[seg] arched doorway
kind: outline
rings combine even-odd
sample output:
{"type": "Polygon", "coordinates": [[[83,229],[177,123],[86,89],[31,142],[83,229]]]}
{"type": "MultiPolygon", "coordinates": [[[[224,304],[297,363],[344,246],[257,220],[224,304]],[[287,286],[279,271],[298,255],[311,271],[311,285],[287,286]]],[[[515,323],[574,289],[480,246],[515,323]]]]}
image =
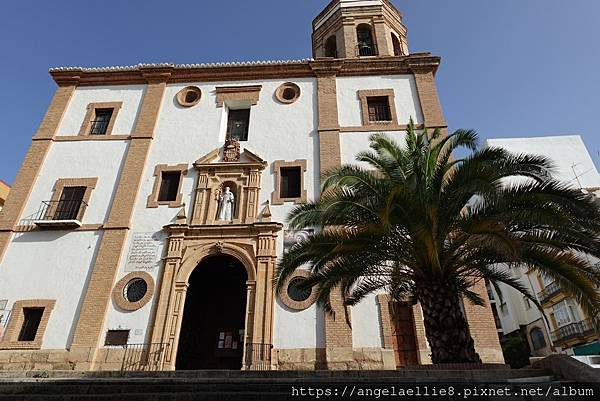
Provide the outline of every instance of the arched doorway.
{"type": "Polygon", "coordinates": [[[186,297],[176,361],[176,370],[215,369],[227,369],[238,370],[242,368],[243,358],[243,345],[247,297],[247,273],[243,264],[234,257],[226,255],[216,255],[202,260],[191,274],[186,297]]]}

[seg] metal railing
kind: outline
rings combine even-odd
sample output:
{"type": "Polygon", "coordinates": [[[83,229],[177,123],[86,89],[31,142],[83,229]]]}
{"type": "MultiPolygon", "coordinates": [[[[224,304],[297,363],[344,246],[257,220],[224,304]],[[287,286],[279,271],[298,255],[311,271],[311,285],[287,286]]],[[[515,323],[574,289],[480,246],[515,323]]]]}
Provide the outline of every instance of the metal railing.
{"type": "Polygon", "coordinates": [[[381,103],[372,103],[368,105],[369,121],[373,122],[386,121],[391,121],[392,119],[389,105],[385,103],[381,103]]]}
{"type": "Polygon", "coordinates": [[[559,286],[557,282],[552,282],[552,283],[546,286],[542,291],[538,293],[538,298],[541,304],[546,302],[561,291],[561,287],[559,286]]]}
{"type": "Polygon", "coordinates": [[[93,120],[91,123],[90,131],[90,135],[105,135],[107,131],[110,120],[110,118],[108,119],[101,119],[93,120]]]}
{"type": "Polygon", "coordinates": [[[58,201],[43,201],[38,211],[34,220],[44,220],[48,221],[55,220],[77,220],[80,213],[84,212],[87,207],[87,203],[81,200],[60,200],[58,201]]]}
{"type": "Polygon", "coordinates": [[[246,358],[245,358],[247,370],[256,370],[260,371],[265,370],[271,370],[271,352],[273,347],[271,344],[253,343],[247,343],[245,350],[246,358]]]}
{"type": "Polygon", "coordinates": [[[575,322],[559,328],[551,333],[551,338],[554,343],[564,342],[569,340],[588,336],[594,334],[595,330],[591,320],[582,320],[584,321],[575,322]]]}
{"type": "Polygon", "coordinates": [[[377,46],[373,43],[374,44],[368,44],[364,43],[356,46],[356,55],[359,56],[377,56],[378,54],[377,46]]]}
{"type": "Polygon", "coordinates": [[[124,350],[125,350],[121,369],[123,371],[157,371],[162,370],[162,363],[169,343],[140,343],[138,344],[128,344],[123,346],[124,350]]]}

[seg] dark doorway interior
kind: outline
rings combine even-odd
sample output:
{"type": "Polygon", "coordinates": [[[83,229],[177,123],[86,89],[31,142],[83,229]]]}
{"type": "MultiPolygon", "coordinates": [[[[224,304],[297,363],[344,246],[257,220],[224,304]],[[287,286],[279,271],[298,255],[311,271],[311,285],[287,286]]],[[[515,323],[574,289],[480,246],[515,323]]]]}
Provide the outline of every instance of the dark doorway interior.
{"type": "Polygon", "coordinates": [[[246,288],[247,273],[242,263],[233,257],[222,255],[203,260],[191,275],[187,293],[176,361],[176,370],[219,369],[239,370],[242,366],[247,287],[246,288]]]}

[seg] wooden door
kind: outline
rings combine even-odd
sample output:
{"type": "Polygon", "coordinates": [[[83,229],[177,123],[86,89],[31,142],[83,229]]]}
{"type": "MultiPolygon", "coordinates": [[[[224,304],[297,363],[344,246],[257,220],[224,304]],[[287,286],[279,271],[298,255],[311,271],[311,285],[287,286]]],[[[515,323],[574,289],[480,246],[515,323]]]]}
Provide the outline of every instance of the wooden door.
{"type": "Polygon", "coordinates": [[[392,314],[393,325],[392,326],[393,336],[392,336],[396,359],[397,367],[399,368],[418,365],[418,357],[413,313],[412,306],[404,303],[393,303],[392,314]]]}

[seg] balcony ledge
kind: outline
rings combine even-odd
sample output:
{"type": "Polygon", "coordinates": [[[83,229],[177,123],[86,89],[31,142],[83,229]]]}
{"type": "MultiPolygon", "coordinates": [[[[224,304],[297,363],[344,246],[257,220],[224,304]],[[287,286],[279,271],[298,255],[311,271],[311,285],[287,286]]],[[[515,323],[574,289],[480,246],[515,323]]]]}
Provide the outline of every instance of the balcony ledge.
{"type": "Polygon", "coordinates": [[[33,223],[38,227],[44,229],[57,229],[74,228],[78,228],[82,226],[81,220],[73,219],[66,219],[64,220],[34,220],[33,223]]]}

